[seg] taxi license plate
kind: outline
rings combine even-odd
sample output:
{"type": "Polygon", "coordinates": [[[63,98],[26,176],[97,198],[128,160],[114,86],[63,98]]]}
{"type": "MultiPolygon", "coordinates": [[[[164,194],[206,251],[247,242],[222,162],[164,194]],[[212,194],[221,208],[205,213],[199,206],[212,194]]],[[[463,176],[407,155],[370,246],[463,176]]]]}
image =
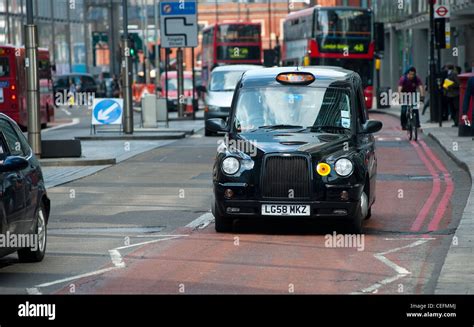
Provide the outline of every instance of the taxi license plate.
{"type": "Polygon", "coordinates": [[[271,204],[262,204],[262,215],[269,216],[310,216],[310,209],[311,211],[310,205],[301,205],[293,204],[289,205],[271,204]]]}

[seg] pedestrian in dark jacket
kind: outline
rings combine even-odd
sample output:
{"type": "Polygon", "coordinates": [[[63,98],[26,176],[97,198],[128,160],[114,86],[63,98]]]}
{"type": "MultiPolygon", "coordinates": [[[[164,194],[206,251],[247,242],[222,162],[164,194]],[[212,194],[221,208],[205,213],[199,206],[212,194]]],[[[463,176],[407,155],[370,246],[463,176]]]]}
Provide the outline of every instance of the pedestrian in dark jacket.
{"type": "Polygon", "coordinates": [[[445,94],[450,115],[453,120],[454,124],[452,127],[458,127],[459,104],[460,98],[459,100],[460,92],[460,84],[458,76],[457,69],[453,64],[447,64],[447,76],[444,82],[445,88],[445,94]]]}

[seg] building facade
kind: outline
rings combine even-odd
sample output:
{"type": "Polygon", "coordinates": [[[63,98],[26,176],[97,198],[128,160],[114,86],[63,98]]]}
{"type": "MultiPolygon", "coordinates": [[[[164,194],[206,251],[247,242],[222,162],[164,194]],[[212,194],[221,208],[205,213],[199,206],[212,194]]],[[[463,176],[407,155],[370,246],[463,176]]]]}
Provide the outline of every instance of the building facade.
{"type": "MultiPolygon", "coordinates": [[[[87,70],[86,63],[85,37],[84,30],[84,0],[76,0],[72,3],[68,0],[34,0],[34,12],[35,22],[38,27],[39,46],[50,49],[51,59],[52,63],[56,65],[56,71],[58,74],[70,72],[84,72],[87,70]]],[[[26,0],[0,0],[0,44],[10,44],[16,46],[20,46],[24,44],[23,27],[26,21],[26,0]]]]}
{"type": "MultiPolygon", "coordinates": [[[[399,78],[410,66],[415,66],[423,82],[428,75],[429,67],[429,47],[430,43],[429,22],[429,2],[425,0],[406,0],[396,1],[374,0],[374,8],[377,21],[385,23],[385,49],[381,72],[381,85],[396,89],[399,78]]],[[[440,58],[441,66],[449,62],[461,67],[463,72],[469,69],[474,58],[474,42],[472,42],[474,33],[474,0],[444,0],[443,4],[450,5],[450,38],[451,48],[440,50],[440,58]]]]}

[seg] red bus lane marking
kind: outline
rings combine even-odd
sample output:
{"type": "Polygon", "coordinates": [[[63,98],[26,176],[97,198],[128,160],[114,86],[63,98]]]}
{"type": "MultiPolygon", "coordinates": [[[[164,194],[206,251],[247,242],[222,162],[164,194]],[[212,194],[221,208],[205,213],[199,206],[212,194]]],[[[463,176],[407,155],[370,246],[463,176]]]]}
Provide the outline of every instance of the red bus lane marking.
{"type": "Polygon", "coordinates": [[[414,148],[420,158],[432,176],[433,180],[432,192],[421,209],[416,218],[409,231],[416,232],[420,230],[433,205],[441,190],[440,178],[424,153],[416,142],[412,141],[411,144],[414,148]]]}
{"type": "Polygon", "coordinates": [[[447,185],[446,190],[435,212],[433,217],[428,226],[428,231],[433,231],[437,230],[442,219],[443,218],[452,196],[454,191],[454,185],[450,174],[445,166],[441,161],[427,145],[424,141],[419,141],[425,151],[429,157],[434,163],[439,170],[443,173],[445,181],[447,185]]]}

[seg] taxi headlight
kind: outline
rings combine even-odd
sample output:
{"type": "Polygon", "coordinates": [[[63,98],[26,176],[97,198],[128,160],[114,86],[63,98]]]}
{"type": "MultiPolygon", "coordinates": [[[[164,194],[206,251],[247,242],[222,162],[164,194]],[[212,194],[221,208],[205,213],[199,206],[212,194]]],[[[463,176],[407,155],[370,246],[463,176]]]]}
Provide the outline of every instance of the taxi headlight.
{"type": "Polygon", "coordinates": [[[229,157],[225,159],[224,159],[222,163],[222,169],[225,174],[229,175],[233,175],[237,173],[240,169],[240,164],[239,160],[233,157],[229,157]]]}
{"type": "Polygon", "coordinates": [[[335,162],[334,168],[336,172],[339,176],[346,177],[352,174],[353,172],[353,164],[350,159],[345,158],[341,158],[335,162]]]}

